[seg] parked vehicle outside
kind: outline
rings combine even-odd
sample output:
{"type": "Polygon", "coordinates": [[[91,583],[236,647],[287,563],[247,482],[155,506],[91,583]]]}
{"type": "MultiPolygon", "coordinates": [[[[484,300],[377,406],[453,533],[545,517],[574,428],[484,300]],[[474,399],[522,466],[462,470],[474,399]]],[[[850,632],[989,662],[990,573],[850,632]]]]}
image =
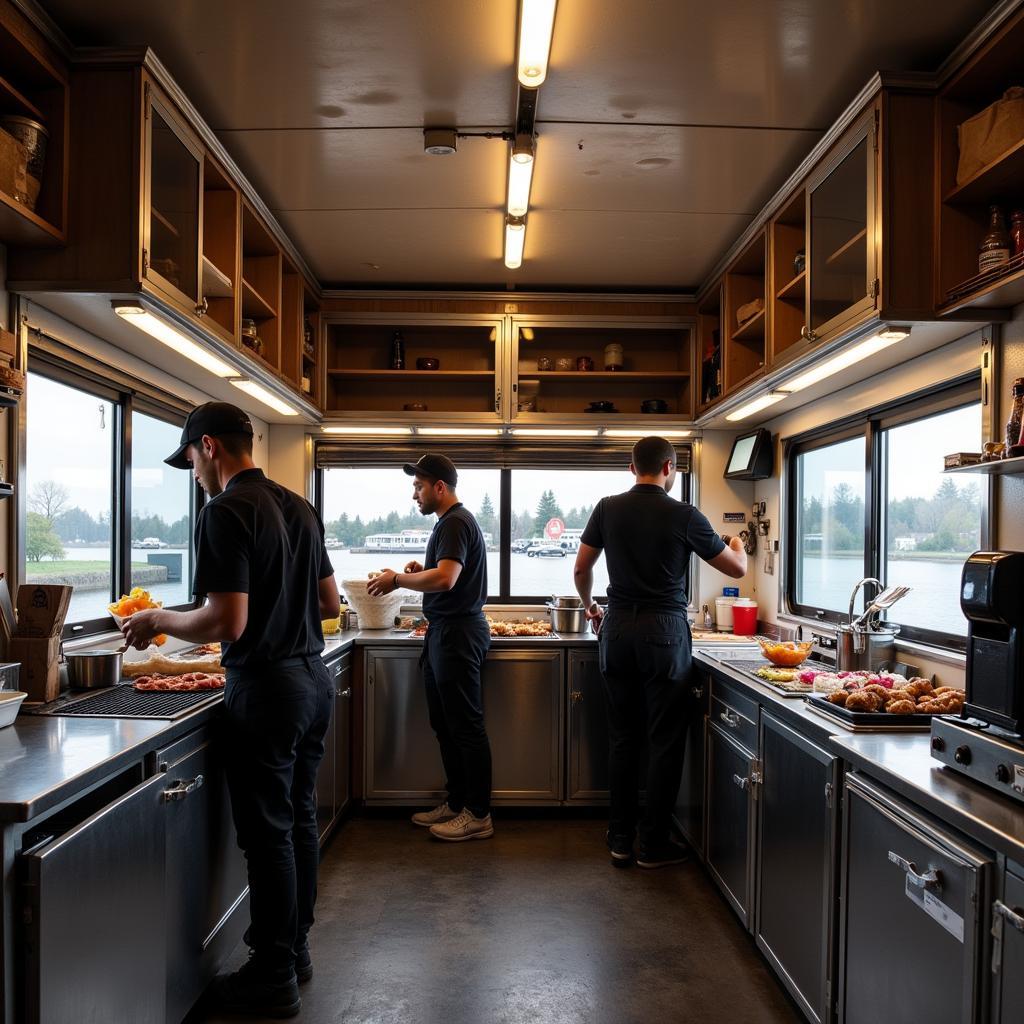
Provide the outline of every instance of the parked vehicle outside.
{"type": "Polygon", "coordinates": [[[551,544],[542,545],[531,547],[527,550],[528,557],[554,558],[565,558],[568,552],[559,545],[551,544]]]}

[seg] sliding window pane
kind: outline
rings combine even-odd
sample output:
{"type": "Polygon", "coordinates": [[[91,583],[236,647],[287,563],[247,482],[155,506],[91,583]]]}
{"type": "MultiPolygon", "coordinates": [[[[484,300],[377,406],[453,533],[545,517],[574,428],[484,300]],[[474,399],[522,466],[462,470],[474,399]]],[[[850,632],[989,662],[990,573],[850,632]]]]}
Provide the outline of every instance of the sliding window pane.
{"type": "Polygon", "coordinates": [[[67,620],[68,624],[104,618],[111,600],[113,555],[112,501],[115,404],[89,393],[30,372],[27,393],[27,506],[24,578],[27,582],[71,584],[74,588],[67,620]]]}
{"type": "Polygon", "coordinates": [[[849,440],[815,449],[799,455],[796,460],[797,483],[795,544],[796,560],[795,598],[803,607],[846,613],[852,588],[864,575],[865,517],[864,500],[865,478],[865,442],[861,436],[849,440]]]}
{"type": "MultiPolygon", "coordinates": [[[[436,515],[422,516],[413,500],[413,480],[397,466],[385,467],[333,468],[323,470],[323,514],[326,542],[338,580],[364,578],[373,571],[388,567],[400,571],[410,561],[423,562],[427,541],[436,521],[436,515]]],[[[491,595],[499,592],[499,520],[500,470],[494,469],[460,468],[457,494],[461,502],[476,516],[487,542],[488,587],[491,595]]],[[[416,594],[410,601],[420,601],[422,595],[416,594]]]]}
{"type": "Polygon", "coordinates": [[[190,602],[191,580],[191,545],[190,508],[193,485],[192,473],[170,468],[162,460],[179,445],[181,427],[150,416],[135,412],[132,419],[131,516],[131,585],[146,588],[154,599],[169,607],[190,602]]]}
{"type": "Polygon", "coordinates": [[[889,585],[908,585],[912,592],[890,611],[889,619],[904,626],[962,637],[966,635],[966,622],[959,605],[960,576],[965,558],[981,546],[982,501],[978,482],[971,477],[942,475],[943,455],[952,451],[980,450],[982,443],[981,404],[973,404],[885,430],[882,435],[886,469],[884,517],[884,581],[889,585]]]}

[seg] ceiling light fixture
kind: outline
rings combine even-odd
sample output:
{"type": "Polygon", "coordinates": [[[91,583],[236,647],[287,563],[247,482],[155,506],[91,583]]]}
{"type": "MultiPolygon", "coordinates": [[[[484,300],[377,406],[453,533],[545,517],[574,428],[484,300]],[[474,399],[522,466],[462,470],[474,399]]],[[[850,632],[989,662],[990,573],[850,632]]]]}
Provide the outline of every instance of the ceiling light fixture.
{"type": "Polygon", "coordinates": [[[726,415],[726,419],[730,421],[742,420],[780,401],[789,396],[789,391],[771,391],[741,406],[732,412],[726,415]]]}
{"type": "Polygon", "coordinates": [[[127,323],[131,324],[178,353],[220,378],[230,378],[238,375],[238,370],[216,356],[187,336],[183,331],[155,315],[138,302],[116,302],[112,303],[115,313],[127,323]]]}
{"type": "Polygon", "coordinates": [[[528,211],[535,152],[533,141],[529,136],[518,136],[512,148],[509,166],[507,196],[507,212],[511,217],[524,217],[528,211]]]}
{"type": "Polygon", "coordinates": [[[420,435],[429,436],[472,437],[497,436],[503,433],[503,428],[472,428],[450,427],[419,427],[416,432],[420,435]]]}
{"type": "Polygon", "coordinates": [[[821,381],[909,336],[910,327],[886,327],[870,337],[835,356],[819,364],[792,380],[781,385],[782,389],[788,392],[798,392],[821,381]]]}
{"type": "Polygon", "coordinates": [[[552,37],[556,0],[521,0],[520,24],[518,54],[518,80],[524,87],[535,88],[541,85],[546,77],[552,37]]]}
{"type": "Polygon", "coordinates": [[[540,429],[514,428],[510,432],[515,436],[537,438],[562,437],[595,437],[598,433],[598,429],[540,429]]]}
{"type": "Polygon", "coordinates": [[[282,415],[289,416],[298,416],[298,411],[287,404],[262,385],[243,377],[230,377],[231,384],[257,401],[282,415]]]}
{"type": "Polygon", "coordinates": [[[510,216],[506,218],[504,257],[505,266],[509,269],[518,269],[522,264],[525,242],[525,218],[510,216]]]}
{"type": "MultiPolygon", "coordinates": [[[[603,433],[604,437],[625,438],[639,438],[649,436],[649,432],[637,430],[613,429],[606,429],[603,433]]],[[[656,435],[666,439],[675,438],[683,438],[691,436],[692,430],[659,430],[656,435]]]]}
{"type": "Polygon", "coordinates": [[[408,427],[376,426],[325,426],[321,429],[324,434],[363,436],[367,435],[380,436],[408,435],[412,433],[412,428],[408,427]]]}

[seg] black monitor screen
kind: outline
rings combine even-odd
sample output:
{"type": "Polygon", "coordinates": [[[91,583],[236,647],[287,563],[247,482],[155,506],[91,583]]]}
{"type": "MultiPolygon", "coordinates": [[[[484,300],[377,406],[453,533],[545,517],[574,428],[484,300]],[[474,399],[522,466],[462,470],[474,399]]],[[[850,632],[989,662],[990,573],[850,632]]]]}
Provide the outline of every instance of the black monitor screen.
{"type": "Polygon", "coordinates": [[[754,434],[736,438],[726,472],[728,474],[749,470],[751,461],[758,435],[754,434]]]}

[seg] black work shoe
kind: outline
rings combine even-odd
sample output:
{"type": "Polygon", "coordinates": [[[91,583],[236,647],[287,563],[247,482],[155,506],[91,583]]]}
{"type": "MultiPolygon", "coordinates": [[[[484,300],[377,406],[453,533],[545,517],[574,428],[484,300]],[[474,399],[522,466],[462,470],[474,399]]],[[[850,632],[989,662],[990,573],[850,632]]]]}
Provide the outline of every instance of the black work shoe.
{"type": "Polygon", "coordinates": [[[298,983],[301,984],[308,982],[312,977],[313,973],[313,967],[310,953],[308,943],[304,943],[296,952],[295,957],[295,971],[298,983]]]}
{"type": "Polygon", "coordinates": [[[611,855],[611,862],[613,866],[622,868],[630,866],[633,860],[633,840],[628,836],[614,834],[608,830],[606,837],[606,842],[611,855]]]}
{"type": "Polygon", "coordinates": [[[301,1004],[295,972],[291,971],[285,976],[258,970],[253,960],[234,973],[217,977],[211,985],[209,995],[214,1006],[219,1010],[229,1013],[279,1019],[294,1017],[300,1012],[301,1004]]]}
{"type": "Polygon", "coordinates": [[[641,844],[637,858],[637,865],[641,868],[657,868],[684,863],[690,858],[686,847],[672,839],[668,839],[663,842],[647,846],[641,844]]]}

